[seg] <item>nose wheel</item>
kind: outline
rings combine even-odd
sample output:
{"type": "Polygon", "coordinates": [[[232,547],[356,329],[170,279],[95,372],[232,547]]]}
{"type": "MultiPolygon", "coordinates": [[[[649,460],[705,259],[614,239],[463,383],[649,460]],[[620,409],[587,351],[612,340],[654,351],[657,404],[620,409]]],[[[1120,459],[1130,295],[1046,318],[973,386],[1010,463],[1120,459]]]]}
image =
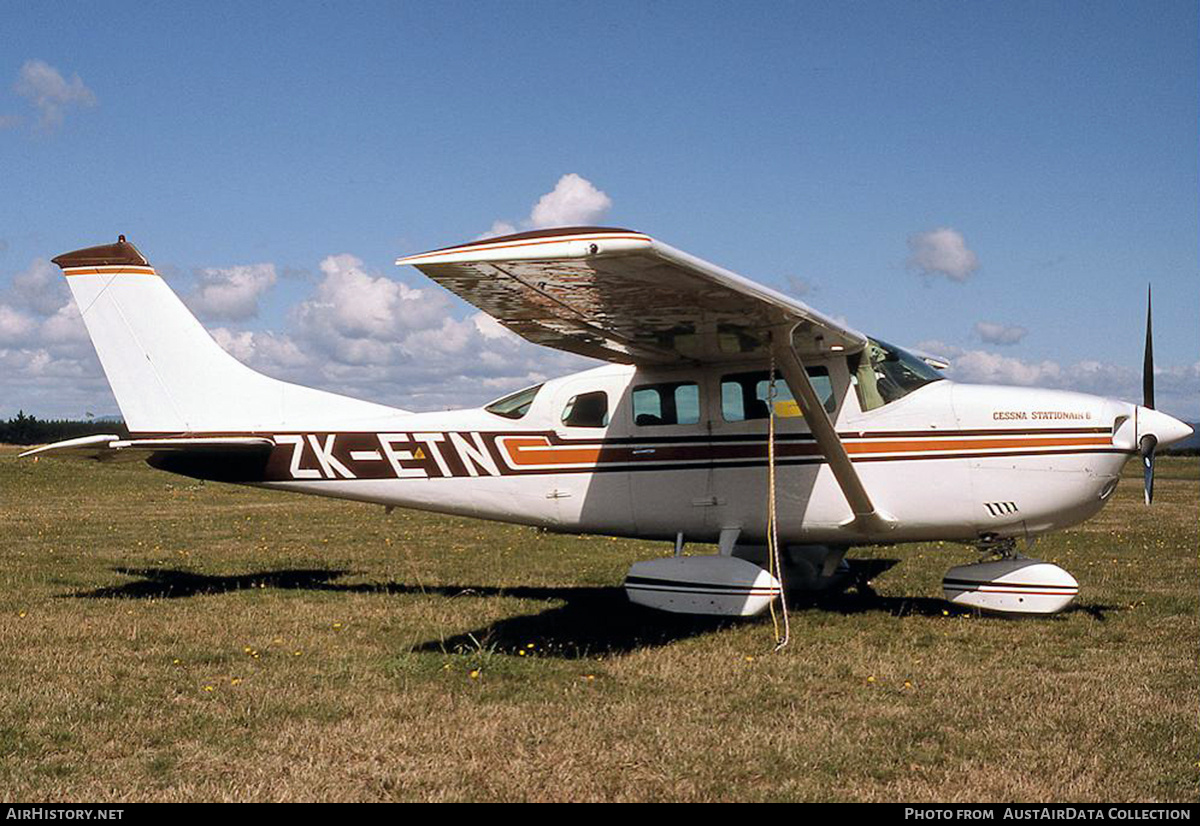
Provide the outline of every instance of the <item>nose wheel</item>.
{"type": "Polygon", "coordinates": [[[1066,571],[1057,565],[1021,555],[1016,549],[1016,540],[1010,537],[983,537],[976,544],[977,549],[991,558],[985,561],[955,567],[946,572],[942,584],[945,598],[954,604],[1002,614],[1029,615],[1046,615],[1056,613],[1066,608],[1078,593],[1078,582],[1066,571]]]}
{"type": "Polygon", "coordinates": [[[1001,559],[1012,559],[1023,558],[1017,549],[1017,540],[1013,537],[1003,537],[992,534],[984,534],[976,542],[974,546],[979,553],[985,557],[997,557],[1001,559]]]}

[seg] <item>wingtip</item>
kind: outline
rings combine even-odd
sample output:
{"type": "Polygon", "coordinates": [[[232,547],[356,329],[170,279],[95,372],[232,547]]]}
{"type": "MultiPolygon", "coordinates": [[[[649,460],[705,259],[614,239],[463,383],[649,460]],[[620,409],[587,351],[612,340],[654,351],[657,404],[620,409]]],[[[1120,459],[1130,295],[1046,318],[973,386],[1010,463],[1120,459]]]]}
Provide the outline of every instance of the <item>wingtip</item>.
{"type": "MultiPolygon", "coordinates": [[[[550,246],[558,242],[587,241],[595,240],[606,248],[610,246],[608,242],[644,244],[653,242],[651,237],[642,232],[616,227],[580,226],[569,226],[533,230],[494,237],[480,238],[468,242],[400,257],[394,261],[397,266],[456,260],[461,256],[476,256],[495,257],[491,254],[500,250],[509,251],[522,258],[535,257],[539,248],[549,254],[550,246]]],[[[576,251],[572,256],[589,254],[589,250],[576,251]]],[[[598,249],[593,243],[590,252],[595,253],[598,249]]],[[[561,254],[561,250],[556,249],[555,254],[561,254]]]]}

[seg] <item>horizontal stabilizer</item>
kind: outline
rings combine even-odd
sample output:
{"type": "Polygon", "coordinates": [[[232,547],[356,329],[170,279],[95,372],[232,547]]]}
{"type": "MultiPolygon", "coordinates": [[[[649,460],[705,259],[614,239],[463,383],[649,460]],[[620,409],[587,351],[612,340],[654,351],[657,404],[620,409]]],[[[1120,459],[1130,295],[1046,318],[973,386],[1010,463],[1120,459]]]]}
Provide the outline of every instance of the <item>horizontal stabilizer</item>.
{"type": "Polygon", "coordinates": [[[22,452],[18,456],[23,457],[35,456],[41,454],[50,454],[57,457],[70,458],[101,459],[105,453],[113,453],[107,445],[121,438],[117,435],[111,434],[104,434],[74,438],[42,446],[22,452]]]}
{"type": "Polygon", "coordinates": [[[55,457],[90,459],[99,461],[136,460],[145,459],[152,453],[227,454],[244,455],[270,451],[275,445],[271,439],[259,437],[213,437],[149,439],[122,439],[118,436],[106,434],[76,438],[54,443],[23,452],[20,457],[43,455],[55,457]]]}

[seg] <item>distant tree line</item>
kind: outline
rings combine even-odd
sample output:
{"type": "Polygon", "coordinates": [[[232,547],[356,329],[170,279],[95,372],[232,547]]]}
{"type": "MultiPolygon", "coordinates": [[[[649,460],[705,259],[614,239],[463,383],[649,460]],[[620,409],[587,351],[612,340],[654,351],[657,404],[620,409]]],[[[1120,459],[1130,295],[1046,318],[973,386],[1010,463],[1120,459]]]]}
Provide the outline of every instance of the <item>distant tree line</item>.
{"type": "Polygon", "coordinates": [[[129,434],[123,422],[104,419],[100,420],[75,420],[59,419],[47,420],[39,419],[32,415],[25,415],[22,409],[16,416],[4,421],[0,421],[0,443],[23,445],[41,444],[89,435],[106,434],[113,434],[126,439],[129,434]]]}

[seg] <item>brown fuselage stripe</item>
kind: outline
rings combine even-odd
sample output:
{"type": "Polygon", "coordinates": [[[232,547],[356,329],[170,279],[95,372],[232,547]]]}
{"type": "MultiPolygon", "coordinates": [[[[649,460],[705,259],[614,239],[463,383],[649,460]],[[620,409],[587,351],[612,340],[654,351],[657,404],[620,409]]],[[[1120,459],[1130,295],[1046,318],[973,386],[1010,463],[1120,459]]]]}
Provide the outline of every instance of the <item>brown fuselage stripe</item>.
{"type": "MultiPolygon", "coordinates": [[[[152,465],[188,475],[232,481],[281,481],[335,479],[439,478],[484,475],[530,475],[572,473],[652,472],[763,467],[767,461],[766,440],[716,443],[692,440],[651,446],[596,440],[566,440],[551,432],[421,432],[411,433],[354,432],[299,434],[262,432],[203,435],[272,437],[276,447],[244,453],[236,445],[217,455],[198,456],[189,451],[175,451],[171,458],[154,454],[152,465]]],[[[1115,447],[1108,437],[1089,435],[965,439],[948,439],[941,433],[938,438],[885,440],[846,443],[854,463],[966,459],[1004,459],[1021,456],[1063,456],[1079,454],[1133,454],[1131,450],[1115,447]]],[[[824,464],[825,458],[813,442],[792,441],[777,445],[776,462],[780,467],[824,464]]]]}
{"type": "Polygon", "coordinates": [[[494,244],[470,245],[462,245],[409,256],[405,258],[423,259],[467,252],[476,252],[500,249],[507,249],[556,243],[572,240],[586,241],[591,240],[611,240],[616,239],[649,241],[650,237],[640,234],[583,234],[560,236],[538,240],[519,241],[494,244]]]}
{"type": "MultiPolygon", "coordinates": [[[[763,455],[765,444],[695,445],[638,449],[634,447],[608,447],[601,444],[573,447],[554,447],[546,436],[532,436],[528,438],[507,438],[502,442],[509,464],[518,467],[577,465],[626,461],[635,462],[685,460],[755,458],[763,455]]],[[[1043,449],[1093,447],[1111,447],[1110,438],[1080,436],[1065,438],[1041,439],[1017,438],[926,441],[899,441],[895,440],[845,443],[846,450],[851,456],[885,454],[925,454],[970,451],[1000,451],[1035,448],[1043,449]]],[[[792,444],[779,445],[778,452],[781,458],[800,455],[818,455],[820,449],[814,444],[792,444]]]]}
{"type": "MultiPolygon", "coordinates": [[[[418,432],[478,432],[493,437],[547,437],[555,445],[591,445],[692,444],[700,444],[736,442],[766,442],[766,420],[763,419],[763,432],[739,434],[703,434],[672,436],[636,436],[605,438],[565,438],[552,431],[433,431],[427,428],[418,432]]],[[[949,438],[1010,436],[1051,437],[1085,434],[1113,434],[1111,427],[1069,427],[1065,428],[994,428],[939,431],[935,430],[905,431],[839,431],[838,436],[844,441],[872,439],[923,438],[940,440],[949,438]]],[[[283,434],[302,434],[313,432],[282,429],[271,430],[183,431],[131,431],[131,438],[208,437],[267,437],[283,434]]],[[[815,441],[811,433],[776,433],[776,442],[815,441]]],[[[342,435],[362,435],[362,431],[320,431],[342,435]]]]}

